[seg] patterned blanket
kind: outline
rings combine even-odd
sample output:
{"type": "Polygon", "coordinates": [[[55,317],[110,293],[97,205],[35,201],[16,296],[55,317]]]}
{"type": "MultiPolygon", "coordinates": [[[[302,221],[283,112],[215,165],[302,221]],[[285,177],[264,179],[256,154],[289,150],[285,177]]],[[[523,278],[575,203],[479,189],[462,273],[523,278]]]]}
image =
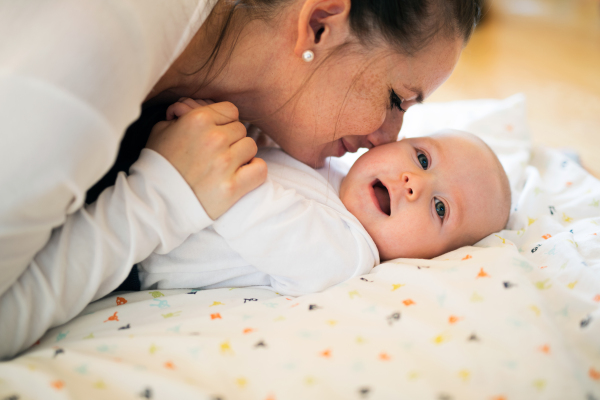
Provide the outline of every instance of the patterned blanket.
{"type": "Polygon", "coordinates": [[[560,152],[531,146],[525,120],[524,98],[516,96],[502,101],[486,100],[419,106],[410,112],[404,131],[411,136],[448,126],[468,130],[483,137],[499,155],[510,177],[513,194],[513,209],[507,230],[491,235],[473,247],[465,247],[432,260],[400,259],[384,263],[371,272],[321,292],[296,298],[253,288],[151,291],[116,294],[91,304],[73,321],[49,331],[36,345],[12,361],[0,363],[0,399],[222,399],[282,400],[287,399],[430,399],[435,400],[600,399],[600,182],[560,152]]]}

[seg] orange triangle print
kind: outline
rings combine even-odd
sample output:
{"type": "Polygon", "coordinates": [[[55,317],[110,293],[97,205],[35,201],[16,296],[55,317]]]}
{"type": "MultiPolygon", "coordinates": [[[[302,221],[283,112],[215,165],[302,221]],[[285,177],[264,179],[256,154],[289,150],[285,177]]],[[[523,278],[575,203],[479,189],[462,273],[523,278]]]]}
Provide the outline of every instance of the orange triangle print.
{"type": "Polygon", "coordinates": [[[480,271],[477,276],[477,278],[485,277],[489,277],[489,276],[484,270],[482,266],[480,270],[480,271]]]}

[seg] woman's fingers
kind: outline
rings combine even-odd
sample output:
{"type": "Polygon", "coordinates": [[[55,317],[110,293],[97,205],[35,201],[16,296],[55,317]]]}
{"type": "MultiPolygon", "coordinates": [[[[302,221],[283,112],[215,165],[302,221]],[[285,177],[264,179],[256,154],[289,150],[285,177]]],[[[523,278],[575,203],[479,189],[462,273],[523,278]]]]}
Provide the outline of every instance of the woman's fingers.
{"type": "Polygon", "coordinates": [[[262,159],[258,158],[252,158],[250,162],[240,167],[236,172],[235,177],[236,185],[241,193],[240,198],[244,195],[260,186],[266,180],[268,171],[266,162],[262,159]]]}
{"type": "Polygon", "coordinates": [[[182,102],[176,102],[168,107],[166,114],[166,120],[169,121],[180,117],[188,113],[194,109],[188,105],[182,102]]]}
{"type": "Polygon", "coordinates": [[[226,211],[244,195],[258,186],[266,180],[266,165],[263,160],[254,159],[257,149],[255,142],[246,136],[246,128],[238,119],[238,110],[233,104],[226,102],[212,104],[185,98],[171,106],[169,116],[174,120],[157,124],[150,136],[147,146],[165,157],[180,173],[193,190],[206,212],[212,219],[216,219],[226,211]]]}
{"type": "Polygon", "coordinates": [[[223,125],[231,123],[239,120],[239,112],[237,108],[232,103],[228,102],[221,102],[208,105],[202,109],[207,111],[216,125],[223,125]]]}
{"type": "Polygon", "coordinates": [[[202,100],[200,99],[196,100],[186,97],[182,97],[175,103],[170,106],[167,110],[166,117],[167,121],[175,119],[180,117],[188,113],[192,110],[197,108],[207,106],[215,103],[211,100],[202,100]]]}
{"type": "Polygon", "coordinates": [[[226,133],[229,139],[229,144],[232,144],[242,139],[247,137],[247,132],[245,126],[241,122],[237,121],[225,125],[219,126],[220,130],[226,133]]]}
{"type": "MultiPolygon", "coordinates": [[[[202,128],[228,125],[232,125],[232,133],[237,132],[242,132],[244,137],[246,134],[246,129],[238,119],[239,114],[237,109],[233,104],[226,102],[222,102],[193,109],[187,108],[189,105],[182,103],[175,103],[183,106],[172,107],[174,111],[188,111],[181,118],[191,131],[196,131],[200,126],[202,128]]],[[[239,135],[235,135],[235,140],[239,140],[239,135]]]]}
{"type": "Polygon", "coordinates": [[[236,170],[253,159],[257,152],[257,146],[253,139],[246,137],[232,144],[229,149],[229,153],[231,157],[232,163],[232,168],[236,170]]]}

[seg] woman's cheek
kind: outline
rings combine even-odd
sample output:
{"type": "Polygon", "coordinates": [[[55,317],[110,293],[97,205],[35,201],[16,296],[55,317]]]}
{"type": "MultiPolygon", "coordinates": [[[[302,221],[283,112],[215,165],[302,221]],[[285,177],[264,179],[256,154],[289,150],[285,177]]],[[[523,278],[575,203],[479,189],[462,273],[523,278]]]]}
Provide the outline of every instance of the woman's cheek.
{"type": "Polygon", "coordinates": [[[344,121],[346,126],[342,129],[338,129],[336,136],[338,137],[350,135],[360,135],[365,136],[375,132],[383,125],[386,119],[386,112],[382,112],[380,108],[371,107],[366,101],[365,103],[356,105],[352,107],[347,107],[343,114],[344,121]]]}

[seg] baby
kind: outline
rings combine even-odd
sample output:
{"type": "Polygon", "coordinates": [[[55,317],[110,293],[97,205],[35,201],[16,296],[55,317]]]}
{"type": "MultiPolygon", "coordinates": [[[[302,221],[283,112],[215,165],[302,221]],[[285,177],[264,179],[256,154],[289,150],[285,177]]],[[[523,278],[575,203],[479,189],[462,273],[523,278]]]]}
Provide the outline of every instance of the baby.
{"type": "Polygon", "coordinates": [[[486,144],[474,135],[457,131],[445,131],[431,136],[407,139],[373,148],[360,157],[348,171],[339,160],[331,159],[329,166],[315,170],[292,158],[279,149],[263,147],[256,156],[265,159],[269,170],[268,179],[263,185],[248,194],[208,227],[190,237],[179,247],[167,254],[154,254],[140,264],[141,289],[200,288],[255,286],[270,288],[284,295],[299,295],[322,290],[355,276],[366,274],[382,260],[398,258],[431,258],[466,245],[471,245],[492,233],[504,228],[510,212],[510,188],[505,172],[496,156],[486,144]]]}
{"type": "Polygon", "coordinates": [[[382,259],[387,260],[395,258],[431,258],[466,245],[472,245],[493,232],[503,229],[508,220],[511,198],[509,182],[502,166],[493,151],[480,139],[472,134],[456,131],[446,131],[429,136],[407,139],[371,149],[356,161],[341,184],[340,197],[347,209],[361,222],[376,244],[382,259]]]}

